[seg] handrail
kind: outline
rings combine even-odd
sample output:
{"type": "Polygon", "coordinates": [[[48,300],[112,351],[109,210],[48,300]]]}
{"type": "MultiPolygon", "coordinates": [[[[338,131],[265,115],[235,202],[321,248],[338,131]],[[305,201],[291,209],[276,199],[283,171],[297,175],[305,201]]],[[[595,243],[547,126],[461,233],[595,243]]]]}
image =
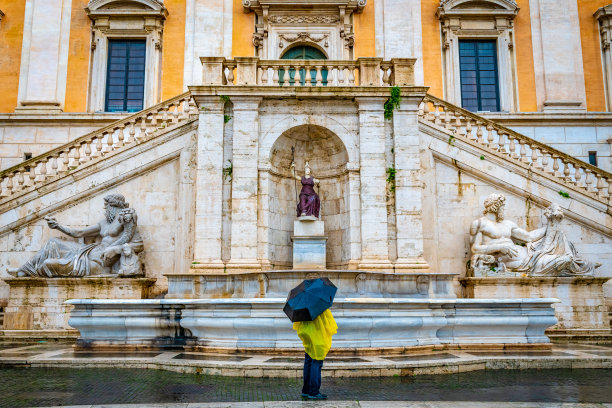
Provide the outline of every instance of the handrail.
{"type": "Polygon", "coordinates": [[[556,149],[483,117],[427,93],[419,109],[419,118],[426,123],[455,137],[461,137],[481,145],[486,148],[500,153],[516,162],[529,166],[555,178],[559,182],[577,188],[587,194],[609,205],[612,199],[612,174],[588,163],[584,162],[556,149]],[[559,160],[564,167],[561,173],[559,160]],[[484,138],[484,129],[488,133],[484,138]],[[586,176],[583,181],[582,172],[586,176]]]}
{"type": "Polygon", "coordinates": [[[188,120],[192,112],[198,111],[192,101],[190,92],[185,92],[151,107],[135,113],[28,160],[4,170],[0,171],[0,199],[3,201],[57,177],[61,177],[77,169],[90,164],[95,158],[103,156],[132,144],[140,143],[153,137],[158,131],[188,120]],[[139,131],[137,136],[135,127],[138,122],[139,131]],[[127,135],[123,132],[128,127],[127,135]],[[50,169],[46,166],[50,162],[50,169]]]}

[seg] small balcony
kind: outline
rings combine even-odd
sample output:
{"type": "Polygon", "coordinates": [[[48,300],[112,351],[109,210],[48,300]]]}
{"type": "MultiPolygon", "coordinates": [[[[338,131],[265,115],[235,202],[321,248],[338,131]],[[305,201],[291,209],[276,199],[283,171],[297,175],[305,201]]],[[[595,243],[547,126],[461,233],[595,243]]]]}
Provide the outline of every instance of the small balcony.
{"type": "Polygon", "coordinates": [[[346,87],[367,86],[371,87],[392,86],[414,86],[414,66],[416,59],[412,58],[397,58],[385,61],[381,58],[360,58],[356,60],[293,60],[289,59],[273,60],[263,60],[257,57],[236,57],[232,59],[228,59],[221,57],[200,57],[203,67],[202,85],[252,86],[285,87],[346,87]]]}

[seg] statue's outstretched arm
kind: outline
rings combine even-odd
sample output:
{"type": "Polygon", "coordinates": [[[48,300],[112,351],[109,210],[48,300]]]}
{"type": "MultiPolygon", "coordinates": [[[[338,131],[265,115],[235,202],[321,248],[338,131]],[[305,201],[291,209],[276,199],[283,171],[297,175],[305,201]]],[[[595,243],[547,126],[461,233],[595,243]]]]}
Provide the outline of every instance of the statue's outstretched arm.
{"type": "Polygon", "coordinates": [[[85,228],[80,230],[78,229],[74,229],[61,225],[53,218],[44,217],[47,222],[50,229],[56,229],[65,234],[71,237],[76,238],[95,236],[99,235],[100,229],[100,224],[96,224],[85,228]]]}
{"type": "Polygon", "coordinates": [[[515,225],[511,230],[512,238],[519,241],[526,242],[532,242],[540,239],[546,234],[547,226],[530,231],[522,229],[515,225]]]}

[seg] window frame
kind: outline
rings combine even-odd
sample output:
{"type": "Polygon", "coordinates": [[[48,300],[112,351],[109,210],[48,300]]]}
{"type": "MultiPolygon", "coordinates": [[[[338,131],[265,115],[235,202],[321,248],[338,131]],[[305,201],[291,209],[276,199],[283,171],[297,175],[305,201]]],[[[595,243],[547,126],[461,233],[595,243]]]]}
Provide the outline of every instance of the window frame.
{"type": "Polygon", "coordinates": [[[514,0],[443,0],[442,5],[438,8],[437,15],[440,21],[441,27],[444,98],[454,104],[461,106],[461,81],[459,63],[459,42],[463,40],[495,40],[497,45],[497,75],[499,106],[499,112],[519,112],[518,88],[515,55],[513,21],[519,10],[514,0]],[[466,7],[470,3],[474,3],[477,7],[466,7]]]}
{"type": "Polygon", "coordinates": [[[148,0],[130,0],[126,1],[110,0],[95,0],[85,9],[92,22],[92,34],[90,75],[87,108],[88,112],[106,112],[106,88],[108,72],[108,62],[109,42],[113,40],[145,40],[145,68],[143,104],[143,110],[161,101],[162,48],[164,22],[168,13],[165,7],[156,1],[148,0]],[[113,3],[118,3],[125,6],[120,8],[106,8],[113,7],[113,3]],[[138,8],[130,7],[130,3],[138,4],[138,8]]]}
{"type": "MultiPolygon", "coordinates": [[[[145,99],[144,99],[146,80],[145,81],[146,74],[146,40],[130,39],[109,39],[108,44],[109,51],[107,57],[107,67],[105,95],[105,103],[104,112],[125,112],[132,113],[143,109],[145,105],[145,99]],[[144,58],[145,58],[144,64],[142,72],[144,82],[142,86],[142,96],[141,98],[142,104],[139,110],[133,111],[129,110],[127,106],[127,100],[128,102],[127,94],[129,91],[129,70],[126,74],[125,81],[124,110],[109,110],[109,104],[110,83],[109,83],[111,68],[112,49],[111,45],[113,42],[120,43],[120,42],[127,43],[141,43],[143,46],[145,54],[144,58]]],[[[125,64],[129,64],[129,53],[128,56],[128,60],[125,64]]]]}
{"type": "Polygon", "coordinates": [[[499,112],[501,109],[499,86],[499,72],[497,50],[497,40],[477,39],[463,39],[459,41],[459,70],[460,74],[459,78],[459,82],[461,89],[461,106],[468,109],[464,104],[463,82],[461,66],[461,44],[469,42],[474,44],[483,43],[494,43],[495,60],[494,62],[495,68],[494,70],[495,76],[496,110],[494,111],[487,111],[482,109],[482,105],[480,87],[482,85],[480,82],[480,73],[478,57],[478,46],[475,47],[476,66],[474,71],[476,75],[477,108],[475,112],[499,112]]]}

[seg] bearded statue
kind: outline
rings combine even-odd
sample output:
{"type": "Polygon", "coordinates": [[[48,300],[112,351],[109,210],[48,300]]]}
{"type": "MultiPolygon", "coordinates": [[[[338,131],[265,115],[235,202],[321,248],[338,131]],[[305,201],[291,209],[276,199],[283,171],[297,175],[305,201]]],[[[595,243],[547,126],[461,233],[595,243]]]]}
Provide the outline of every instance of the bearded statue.
{"type": "MultiPolygon", "coordinates": [[[[79,243],[58,238],[51,238],[38,253],[18,269],[7,271],[12,275],[18,277],[72,277],[95,276],[115,276],[119,270],[123,270],[119,261],[122,253],[137,254],[143,250],[143,244],[142,239],[137,229],[137,216],[135,210],[130,207],[121,194],[112,194],[104,197],[105,217],[98,223],[80,230],[71,228],[61,225],[53,218],[45,217],[50,228],[55,229],[72,238],[89,238],[97,242],[89,244],[79,243]]],[[[141,268],[130,268],[136,273],[131,275],[122,272],[121,276],[133,276],[142,274],[141,268]]],[[[135,263],[133,256],[130,262],[135,263]]]]}
{"type": "Polygon", "coordinates": [[[487,276],[511,273],[524,274],[532,276],[562,276],[593,275],[594,271],[600,264],[587,261],[580,257],[574,246],[566,237],[564,233],[560,228],[560,222],[563,218],[563,212],[558,204],[553,203],[544,211],[544,215],[547,220],[547,225],[532,231],[527,231],[518,227],[515,222],[504,219],[505,197],[501,194],[493,194],[488,196],[484,203],[483,216],[472,223],[470,230],[470,239],[472,254],[470,265],[471,272],[476,276],[487,276]]]}

